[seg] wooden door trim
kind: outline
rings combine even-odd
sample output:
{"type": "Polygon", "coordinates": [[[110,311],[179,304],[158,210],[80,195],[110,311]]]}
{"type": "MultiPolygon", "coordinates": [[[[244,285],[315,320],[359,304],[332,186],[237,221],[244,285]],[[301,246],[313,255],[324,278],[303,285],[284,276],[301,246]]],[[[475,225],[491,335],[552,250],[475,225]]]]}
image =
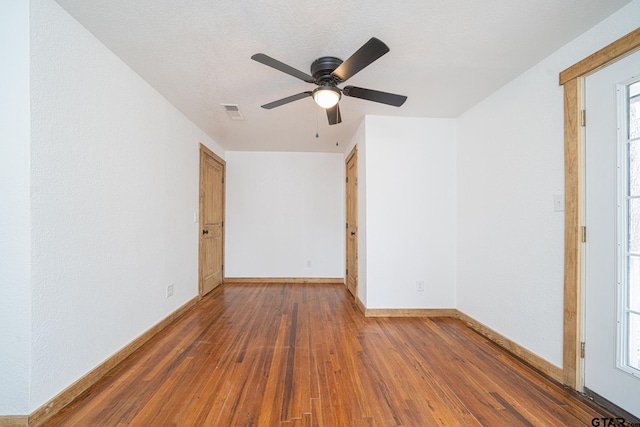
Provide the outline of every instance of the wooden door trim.
{"type": "MultiPolygon", "coordinates": [[[[225,218],[226,206],[226,161],[216,154],[202,143],[199,143],[199,158],[199,210],[198,249],[198,294],[201,299],[204,294],[203,286],[202,267],[202,258],[201,231],[204,227],[203,222],[204,215],[203,192],[203,162],[204,160],[203,153],[209,156],[215,161],[221,165],[223,178],[222,193],[222,221],[224,225],[225,218]]],[[[223,267],[221,284],[224,283],[225,274],[224,269],[225,243],[225,227],[222,227],[222,253],[223,267]]]]}
{"type": "Polygon", "coordinates": [[[353,156],[357,153],[358,149],[358,145],[356,144],[350,152],[345,161],[345,165],[350,161],[353,156]]]}
{"type": "Polygon", "coordinates": [[[640,45],[640,27],[626,35],[561,72],[559,76],[560,80],[560,85],[565,85],[568,81],[585,76],[611,63],[616,61],[638,49],[640,45]]]}
{"type": "MultiPolygon", "coordinates": [[[[359,266],[357,266],[358,252],[358,235],[356,235],[355,243],[356,265],[358,269],[355,278],[356,283],[353,296],[357,300],[359,300],[358,293],[359,281],[358,283],[359,271],[359,266]]],[[[348,163],[358,154],[358,145],[356,144],[348,155],[345,160],[345,177],[348,177],[349,172],[348,163]]],[[[347,188],[348,182],[345,186],[345,219],[348,223],[349,200],[348,197],[349,193],[347,188]]],[[[349,236],[348,234],[349,230],[345,234],[345,264],[348,268],[349,255],[348,254],[349,236]]],[[[356,188],[355,201],[356,207],[355,218],[356,230],[358,233],[358,201],[357,186],[356,188]]],[[[344,278],[345,287],[349,288],[348,274],[345,274],[345,280],[344,278]]],[[[356,158],[356,172],[358,167],[356,158]]]]}
{"type": "Polygon", "coordinates": [[[205,152],[207,154],[213,158],[219,163],[226,167],[226,163],[225,160],[220,157],[215,153],[203,144],[201,142],[199,145],[200,150],[205,152]]]}
{"type": "Polygon", "coordinates": [[[564,149],[565,171],[564,282],[563,370],[563,383],[579,391],[583,390],[582,363],[579,351],[583,328],[583,272],[584,266],[580,228],[584,223],[584,155],[583,151],[584,133],[580,122],[581,112],[584,108],[584,80],[587,75],[640,49],[640,27],[563,71],[559,74],[559,83],[564,86],[564,149]]]}

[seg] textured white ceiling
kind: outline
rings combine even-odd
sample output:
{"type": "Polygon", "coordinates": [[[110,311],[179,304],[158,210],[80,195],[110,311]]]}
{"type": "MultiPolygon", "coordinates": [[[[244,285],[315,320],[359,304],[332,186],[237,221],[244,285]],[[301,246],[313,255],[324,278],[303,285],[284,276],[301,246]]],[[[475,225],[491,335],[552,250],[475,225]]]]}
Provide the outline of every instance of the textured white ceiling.
{"type": "Polygon", "coordinates": [[[274,1],[256,0],[56,0],[73,16],[197,125],[227,150],[319,151],[341,152],[365,114],[435,117],[456,117],[526,69],[629,2],[624,0],[329,0],[312,2],[305,0],[274,1]],[[333,126],[328,125],[326,115],[309,97],[272,110],[261,109],[260,105],[307,90],[312,90],[314,86],[251,60],[253,53],[264,53],[307,73],[313,60],[322,56],[336,56],[345,60],[372,36],[382,40],[391,48],[390,52],[350,79],[346,84],[407,95],[407,103],[398,108],[344,96],[340,103],[343,123],[333,126]],[[238,104],[245,121],[231,121],[222,107],[223,103],[238,104]],[[317,125],[320,137],[315,139],[317,125]]]}

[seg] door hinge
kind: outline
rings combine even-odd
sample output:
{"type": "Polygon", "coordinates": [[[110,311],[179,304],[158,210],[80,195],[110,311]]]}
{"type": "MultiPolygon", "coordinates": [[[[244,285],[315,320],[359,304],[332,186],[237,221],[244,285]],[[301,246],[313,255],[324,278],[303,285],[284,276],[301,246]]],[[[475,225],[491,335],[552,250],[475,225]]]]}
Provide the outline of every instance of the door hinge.
{"type": "Polygon", "coordinates": [[[582,127],[585,127],[586,125],[586,110],[581,110],[580,113],[580,123],[582,127]]]}
{"type": "Polygon", "coordinates": [[[346,275],[348,275],[348,267],[346,270],[346,275]]]}
{"type": "Polygon", "coordinates": [[[222,180],[222,184],[224,184],[225,180],[223,176],[222,180]]]}
{"type": "Polygon", "coordinates": [[[585,357],[585,342],[581,342],[580,345],[580,356],[583,360],[585,357]]]}
{"type": "Polygon", "coordinates": [[[348,229],[348,223],[346,223],[346,229],[348,229]]]}
{"type": "Polygon", "coordinates": [[[582,226],[581,229],[581,239],[583,243],[586,243],[587,235],[587,231],[586,226],[582,226]]]}
{"type": "Polygon", "coordinates": [[[348,183],[348,177],[346,177],[346,183],[348,183]]]}
{"type": "Polygon", "coordinates": [[[223,272],[224,270],[224,264],[222,264],[221,269],[223,272]]]}
{"type": "Polygon", "coordinates": [[[221,222],[221,227],[224,227],[224,221],[221,222]]]}

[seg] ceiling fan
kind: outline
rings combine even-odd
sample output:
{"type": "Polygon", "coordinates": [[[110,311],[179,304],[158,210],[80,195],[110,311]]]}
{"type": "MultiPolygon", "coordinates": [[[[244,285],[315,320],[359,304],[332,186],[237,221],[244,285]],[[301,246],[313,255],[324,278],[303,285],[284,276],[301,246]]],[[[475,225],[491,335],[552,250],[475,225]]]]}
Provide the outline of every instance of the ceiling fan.
{"type": "Polygon", "coordinates": [[[386,44],[377,38],[373,37],[345,61],[335,57],[327,56],[316,59],[311,65],[311,76],[262,53],[255,54],[251,58],[256,61],[309,83],[313,83],[318,86],[314,90],[302,92],[264,105],[261,108],[270,109],[298,100],[311,96],[319,106],[326,109],[328,120],[331,126],[342,122],[338,102],[343,95],[399,107],[406,101],[407,97],[395,94],[352,86],[338,87],[338,85],[344,82],[385,54],[390,50],[386,44]]]}

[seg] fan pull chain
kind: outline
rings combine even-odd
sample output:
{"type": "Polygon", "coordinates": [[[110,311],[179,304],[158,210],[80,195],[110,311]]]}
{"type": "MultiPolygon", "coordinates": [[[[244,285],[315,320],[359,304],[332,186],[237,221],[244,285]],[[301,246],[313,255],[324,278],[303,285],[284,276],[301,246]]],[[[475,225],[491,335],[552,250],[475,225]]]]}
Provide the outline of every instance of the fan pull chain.
{"type": "Polygon", "coordinates": [[[315,138],[319,138],[318,127],[318,108],[316,108],[316,131],[315,138]]]}

